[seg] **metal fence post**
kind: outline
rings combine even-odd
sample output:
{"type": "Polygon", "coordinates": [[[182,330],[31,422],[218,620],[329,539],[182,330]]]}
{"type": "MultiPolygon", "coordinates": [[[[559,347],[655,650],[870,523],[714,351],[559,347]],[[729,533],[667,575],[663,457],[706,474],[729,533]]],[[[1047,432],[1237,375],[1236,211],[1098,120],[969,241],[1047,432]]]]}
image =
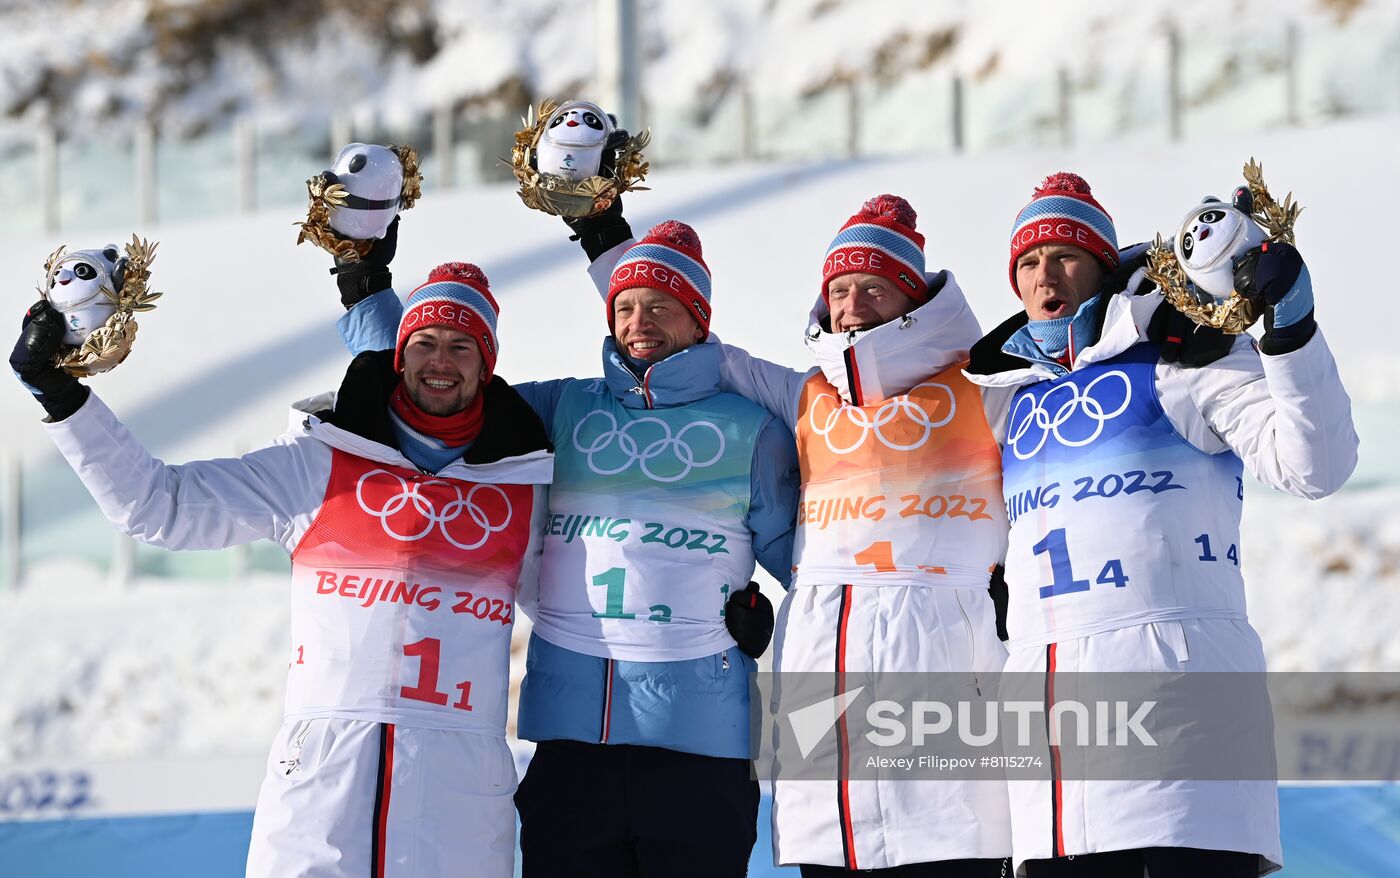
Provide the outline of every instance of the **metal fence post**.
{"type": "Polygon", "coordinates": [[[965,147],[965,130],[964,82],[960,75],[955,74],[952,79],[951,86],[951,120],[953,151],[959,153],[963,152],[965,147]]]}
{"type": "Polygon", "coordinates": [[[1299,30],[1296,21],[1290,20],[1286,26],[1285,35],[1285,92],[1286,118],[1289,125],[1296,127],[1301,124],[1301,116],[1299,104],[1299,65],[1298,61],[1299,43],[1299,30]]]}
{"type": "Polygon", "coordinates": [[[1073,141],[1072,108],[1072,82],[1068,68],[1063,67],[1058,70],[1057,83],[1057,95],[1058,103],[1057,112],[1061,146],[1067,148],[1071,146],[1073,141]]]}
{"type": "Polygon", "coordinates": [[[640,85],[641,61],[638,21],[638,3],[634,0],[595,0],[597,59],[595,89],[598,101],[617,116],[621,126],[637,132],[644,127],[646,109],[643,105],[640,85]]]}
{"type": "Polygon", "coordinates": [[[21,559],[22,513],[22,467],[18,454],[10,454],[5,457],[3,512],[4,526],[0,549],[4,556],[3,585],[13,590],[18,586],[22,572],[21,559]]]}
{"type": "Polygon", "coordinates": [[[241,116],[235,122],[233,131],[237,179],[236,184],[236,204],[239,211],[245,213],[253,212],[256,208],[256,169],[257,165],[256,144],[256,127],[249,117],[241,116]]]}
{"type": "Polygon", "coordinates": [[[59,168],[57,135],[55,130],[47,121],[39,125],[36,134],[36,149],[38,165],[38,190],[43,231],[51,233],[59,231],[59,168]]]}
{"type": "Polygon", "coordinates": [[[1167,31],[1168,68],[1167,73],[1169,129],[1170,140],[1179,141],[1183,134],[1183,100],[1180,81],[1182,52],[1180,35],[1175,25],[1169,25],[1167,31]]]}
{"type": "Polygon", "coordinates": [[[116,531],[112,562],[108,572],[109,584],[116,589],[122,589],[129,585],[134,575],[135,569],[135,553],[136,543],[131,537],[124,533],[116,531]]]}
{"type": "Polygon", "coordinates": [[[860,147],[859,143],[860,133],[859,95],[857,82],[853,78],[847,81],[845,89],[846,97],[846,125],[847,129],[846,146],[846,158],[857,158],[860,154],[860,147]]]}
{"type": "Polygon", "coordinates": [[[753,160],[757,158],[758,151],[757,126],[755,101],[750,84],[746,81],[741,87],[740,92],[741,126],[741,157],[746,160],[753,160]]]}
{"type": "Polygon", "coordinates": [[[138,209],[137,223],[144,226],[154,223],[157,217],[156,198],[155,137],[154,128],[150,120],[144,119],[137,122],[133,132],[133,157],[135,164],[136,193],[138,209]]]}
{"type": "Polygon", "coordinates": [[[441,188],[450,188],[455,185],[454,150],[454,113],[451,104],[444,103],[435,108],[432,119],[433,146],[436,157],[437,175],[437,186],[441,188]]]}
{"type": "Polygon", "coordinates": [[[347,144],[353,142],[354,134],[353,120],[348,112],[342,111],[334,114],[331,119],[330,134],[331,140],[329,162],[333,162],[338,156],[341,149],[347,144]]]}

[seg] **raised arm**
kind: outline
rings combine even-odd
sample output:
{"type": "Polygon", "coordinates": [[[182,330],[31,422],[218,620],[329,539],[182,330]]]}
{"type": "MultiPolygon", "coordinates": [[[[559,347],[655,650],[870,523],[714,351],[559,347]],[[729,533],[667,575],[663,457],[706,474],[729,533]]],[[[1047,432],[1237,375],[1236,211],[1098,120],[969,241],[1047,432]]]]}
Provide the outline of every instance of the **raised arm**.
{"type": "Polygon", "coordinates": [[[1342,384],[1332,354],[1314,320],[1310,275],[1298,252],[1289,245],[1270,244],[1249,253],[1237,263],[1235,286],[1243,294],[1259,297],[1268,307],[1265,333],[1256,350],[1250,337],[1239,335],[1229,354],[1212,365],[1194,370],[1172,369],[1174,381],[1161,382],[1164,408],[1171,412],[1199,412],[1199,418],[1172,418],[1184,435],[1204,451],[1216,451],[1227,445],[1259,481],[1296,496],[1313,499],[1333,493],[1344,484],[1356,467],[1358,441],[1353,425],[1350,400],[1342,384]]]}
{"type": "Polygon", "coordinates": [[[269,538],[291,552],[324,496],[330,473],[330,449],[317,441],[287,434],[275,443],[238,458],[207,460],[172,466],[153,458],[97,396],[91,393],[81,407],[65,420],[45,424],[47,432],[113,525],[139,541],[170,549],[216,549],[269,538]]]}

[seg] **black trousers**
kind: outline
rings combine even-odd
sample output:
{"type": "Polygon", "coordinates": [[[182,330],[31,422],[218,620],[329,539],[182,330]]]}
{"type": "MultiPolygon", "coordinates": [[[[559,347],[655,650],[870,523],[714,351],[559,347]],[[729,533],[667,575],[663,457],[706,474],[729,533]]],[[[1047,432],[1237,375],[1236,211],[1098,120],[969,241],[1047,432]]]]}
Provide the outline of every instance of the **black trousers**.
{"type": "Polygon", "coordinates": [[[962,859],[927,863],[911,864],[876,870],[848,870],[842,867],[818,865],[804,865],[800,866],[802,878],[840,878],[845,875],[854,878],[924,878],[1006,878],[1012,874],[1009,859],[962,859]]]}
{"type": "Polygon", "coordinates": [[[521,821],[522,876],[530,878],[744,878],[756,836],[759,790],[747,760],[709,757],[644,746],[591,744],[571,741],[541,741],[514,798],[521,821]]]}
{"type": "Polygon", "coordinates": [[[1028,878],[1140,878],[1145,874],[1150,878],[1257,878],[1259,857],[1255,854],[1227,851],[1172,847],[1158,847],[1040,860],[1026,861],[1028,878]]]}

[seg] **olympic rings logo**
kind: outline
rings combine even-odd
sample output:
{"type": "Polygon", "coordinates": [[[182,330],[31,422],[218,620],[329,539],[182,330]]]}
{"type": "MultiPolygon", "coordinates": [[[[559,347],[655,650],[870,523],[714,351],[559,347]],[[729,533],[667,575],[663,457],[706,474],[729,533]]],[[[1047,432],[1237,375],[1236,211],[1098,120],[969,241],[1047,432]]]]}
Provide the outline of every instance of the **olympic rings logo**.
{"type": "Polygon", "coordinates": [[[598,475],[616,475],[637,462],[644,476],[656,482],[671,483],[684,479],[695,468],[705,468],[719,461],[725,450],[725,435],[713,422],[701,420],[688,423],[673,435],[669,423],[654,417],[637,418],[619,429],[616,417],[610,411],[595,409],[577,423],[572,434],[573,448],[586,455],[589,468],[598,475]]]}
{"type": "MultiPolygon", "coordinates": [[[[356,487],[356,498],[362,510],[380,520],[384,532],[395,540],[409,542],[421,540],[437,526],[448,543],[460,549],[469,551],[482,547],[493,534],[505,530],[514,514],[508,495],[499,486],[488,484],[474,484],[464,496],[460,486],[448,481],[436,479],[412,483],[386,469],[375,469],[361,476],[356,487]],[[384,500],[377,509],[371,507],[365,496],[365,483],[376,476],[385,476],[397,483],[398,492],[384,500]],[[416,533],[399,533],[389,521],[410,505],[415,513],[425,518],[425,524],[416,533]],[[443,484],[457,495],[447,502],[439,514],[433,500],[419,492],[421,487],[443,484]],[[460,519],[464,511],[475,530],[480,529],[480,535],[468,542],[458,539],[450,525],[460,519]],[[476,499],[481,492],[487,492],[481,499],[492,506],[504,505],[504,516],[498,523],[491,509],[478,505],[476,499]],[[500,504],[491,503],[490,494],[499,497],[500,504]]],[[[399,517],[401,523],[412,516],[399,517]]]]}
{"type": "Polygon", "coordinates": [[[1123,371],[1114,370],[1102,374],[1086,384],[1082,391],[1074,382],[1066,382],[1052,388],[1038,400],[1026,393],[1018,399],[1008,419],[1008,443],[1018,459],[1027,460],[1039,452],[1051,435],[1064,447],[1080,447],[1090,444],[1100,436],[1106,424],[1126,411],[1131,400],[1131,382],[1123,371]],[[1112,377],[1122,383],[1122,400],[1110,412],[1095,394],[1095,387],[1112,377]],[[1060,430],[1079,412],[1094,422],[1092,431],[1081,437],[1067,436],[1060,430]],[[1051,413],[1050,398],[1069,394],[1051,413]],[[1029,442],[1033,428],[1039,431],[1031,448],[1023,448],[1023,441],[1029,442]]]}
{"type": "Polygon", "coordinates": [[[935,430],[951,423],[956,411],[956,398],[952,389],[943,383],[927,382],[918,385],[907,394],[891,398],[871,415],[863,408],[838,403],[837,398],[826,392],[818,395],[809,411],[809,424],[813,432],[824,439],[833,454],[845,454],[862,447],[871,433],[884,446],[896,451],[912,451],[923,446],[935,430]],[[947,412],[935,421],[917,401],[910,398],[913,391],[925,387],[939,389],[948,396],[947,412]],[[909,423],[923,432],[909,441],[901,441],[898,435],[886,435],[885,428],[898,420],[901,424],[909,423]],[[839,445],[833,439],[833,434],[844,420],[858,431],[853,442],[839,445]],[[819,424],[817,411],[823,398],[830,400],[832,407],[826,414],[824,421],[819,424]]]}

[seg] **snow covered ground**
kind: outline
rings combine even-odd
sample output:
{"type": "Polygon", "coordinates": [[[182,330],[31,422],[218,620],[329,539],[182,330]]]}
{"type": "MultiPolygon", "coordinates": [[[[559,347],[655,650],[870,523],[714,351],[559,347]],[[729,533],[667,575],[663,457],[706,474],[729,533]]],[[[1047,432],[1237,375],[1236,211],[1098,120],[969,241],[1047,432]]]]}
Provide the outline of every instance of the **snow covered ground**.
{"type": "MultiPolygon", "coordinates": [[[[1400,467],[1393,438],[1400,429],[1400,356],[1392,341],[1397,310],[1386,226],[1400,189],[1392,157],[1400,122],[1393,116],[1311,130],[1153,146],[954,158],[736,166],[657,172],[648,191],[626,198],[634,230],[674,216],[697,227],[715,280],[715,333],[771,359],[805,366],[801,332],[818,284],[820,258],[832,234],[866,197],[885,191],[904,193],[919,211],[930,266],[952,268],[986,328],[1018,307],[1006,278],[1006,239],[1011,219],[1044,174],[1066,168],[1082,173],[1115,218],[1122,242],[1167,232],[1203,193],[1229,194],[1249,156],[1258,156],[1277,195],[1291,189],[1306,207],[1297,231],[1317,288],[1318,314],[1354,400],[1363,444],[1357,476],[1340,494],[1313,505],[1247,488],[1243,563],[1252,617],[1277,670],[1400,670],[1400,600],[1400,467]]],[[[35,403],[13,382],[0,385],[5,452],[24,461],[24,583],[0,594],[0,773],[21,766],[119,766],[258,765],[279,720],[288,607],[284,582],[274,573],[233,577],[227,554],[166,568],[176,576],[114,587],[105,571],[116,539],[46,441],[35,403]]],[[[323,252],[293,246],[295,210],[144,229],[112,228],[65,242],[88,248],[139,233],[161,241],[153,282],[167,297],[147,316],[131,359],[91,384],[158,456],[174,461],[246,450],[284,428],[287,402],[336,385],[347,359],[332,323],[341,312],[323,252]]],[[[483,265],[501,305],[499,372],[514,381],[594,373],[605,325],[580,252],[558,220],[525,210],[508,187],[431,195],[405,216],[395,272],[402,293],[442,260],[467,259],[483,265]]],[[[34,236],[0,237],[0,261],[11,269],[10,317],[16,324],[55,240],[34,236]]],[[[106,804],[147,811],[163,788],[119,786],[106,804]]],[[[156,570],[162,553],[142,553],[137,570],[156,570]]],[[[285,173],[301,180],[319,168],[288,167],[285,173]]]]}

